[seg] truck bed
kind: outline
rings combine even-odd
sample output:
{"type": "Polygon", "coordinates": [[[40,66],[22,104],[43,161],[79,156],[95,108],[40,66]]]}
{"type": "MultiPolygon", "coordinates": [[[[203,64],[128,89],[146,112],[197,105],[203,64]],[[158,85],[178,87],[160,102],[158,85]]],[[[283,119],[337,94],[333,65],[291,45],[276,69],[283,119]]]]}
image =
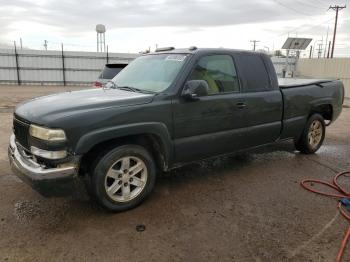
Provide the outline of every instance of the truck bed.
{"type": "Polygon", "coordinates": [[[327,120],[334,121],[339,115],[342,109],[342,106],[344,94],[344,88],[342,82],[338,80],[324,79],[300,79],[287,78],[283,79],[279,79],[279,85],[282,95],[284,103],[283,118],[283,129],[281,138],[285,138],[293,136],[298,137],[303,129],[311,112],[323,112],[323,117],[327,120]]]}
{"type": "Polygon", "coordinates": [[[320,84],[334,81],[336,79],[314,79],[292,78],[280,78],[278,79],[279,87],[283,89],[288,88],[298,87],[303,86],[317,84],[315,85],[320,84]]]}

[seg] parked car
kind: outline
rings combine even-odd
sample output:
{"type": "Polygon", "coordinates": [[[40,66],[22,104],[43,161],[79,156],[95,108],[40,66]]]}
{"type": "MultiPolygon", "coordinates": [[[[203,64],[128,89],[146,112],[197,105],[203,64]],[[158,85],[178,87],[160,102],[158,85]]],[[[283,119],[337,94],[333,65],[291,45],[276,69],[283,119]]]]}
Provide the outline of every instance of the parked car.
{"type": "Polygon", "coordinates": [[[121,70],[127,66],[127,64],[116,63],[114,64],[106,64],[103,69],[98,78],[94,83],[94,86],[97,87],[102,87],[109,81],[117,75],[121,70]]]}
{"type": "Polygon", "coordinates": [[[34,99],[18,106],[14,114],[14,133],[11,137],[8,152],[11,165],[16,174],[44,196],[63,195],[74,189],[76,179],[84,179],[89,192],[104,207],[112,211],[127,210],[140,204],[151,192],[154,187],[157,173],[169,170],[190,162],[246,150],[285,140],[294,140],[296,149],[305,154],[315,153],[322,146],[326,129],[325,121],[334,122],[341,113],[344,96],[343,82],[336,80],[294,80],[279,85],[272,62],[267,55],[253,52],[224,49],[198,49],[194,47],[189,49],[169,49],[141,56],[134,60],[103,89],[98,89],[69,92],[34,99]]]}

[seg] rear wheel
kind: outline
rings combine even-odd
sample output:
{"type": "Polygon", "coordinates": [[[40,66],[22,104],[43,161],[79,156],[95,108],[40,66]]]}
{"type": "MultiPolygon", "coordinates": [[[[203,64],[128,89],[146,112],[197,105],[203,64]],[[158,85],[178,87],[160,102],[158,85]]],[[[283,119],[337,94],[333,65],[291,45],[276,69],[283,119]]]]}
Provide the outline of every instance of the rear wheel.
{"type": "Polygon", "coordinates": [[[313,114],[308,120],[301,136],[296,142],[295,140],[295,145],[296,149],[305,154],[312,154],[316,152],[321,146],[324,140],[325,136],[325,125],[324,118],[319,114],[313,114]]]}
{"type": "Polygon", "coordinates": [[[93,194],[99,203],[105,208],[111,211],[124,211],[135,207],[141,203],[150,193],[154,187],[156,175],[156,168],[152,157],[147,150],[140,146],[136,145],[123,145],[110,151],[100,159],[94,169],[92,176],[92,186],[93,194]]]}

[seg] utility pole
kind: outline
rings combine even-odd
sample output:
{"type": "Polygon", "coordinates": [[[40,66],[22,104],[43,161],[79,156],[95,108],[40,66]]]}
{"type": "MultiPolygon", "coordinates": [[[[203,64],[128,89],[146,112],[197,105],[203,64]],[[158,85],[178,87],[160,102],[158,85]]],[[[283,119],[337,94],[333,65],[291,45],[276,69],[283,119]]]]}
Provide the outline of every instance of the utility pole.
{"type": "Polygon", "coordinates": [[[311,44],[310,48],[309,57],[310,60],[312,58],[312,54],[313,48],[311,44]]]}
{"type": "Polygon", "coordinates": [[[319,44],[318,45],[318,58],[320,58],[322,54],[322,49],[323,43],[319,44]]]}
{"type": "Polygon", "coordinates": [[[110,63],[109,62],[109,56],[108,45],[107,43],[107,47],[106,58],[106,64],[110,63]]]}
{"type": "Polygon", "coordinates": [[[253,44],[253,51],[257,50],[256,49],[256,43],[261,42],[258,40],[251,40],[250,42],[254,43],[253,44]]]}
{"type": "Polygon", "coordinates": [[[46,40],[44,40],[44,47],[47,52],[48,41],[46,40]]]}
{"type": "Polygon", "coordinates": [[[326,41],[325,41],[324,56],[323,56],[325,59],[326,55],[327,47],[328,39],[329,31],[329,27],[328,25],[327,32],[326,41]]]}
{"type": "Polygon", "coordinates": [[[63,43],[61,43],[61,49],[62,65],[62,71],[63,85],[66,86],[66,80],[65,69],[66,71],[65,67],[65,63],[64,52],[63,43]]]}
{"type": "Polygon", "coordinates": [[[14,45],[15,57],[16,68],[17,78],[17,84],[20,85],[21,85],[20,76],[20,72],[19,65],[18,56],[16,44],[16,41],[14,41],[14,45]]]}
{"type": "Polygon", "coordinates": [[[346,8],[346,5],[342,6],[337,5],[331,6],[328,8],[336,11],[335,22],[333,37],[332,47],[331,52],[331,58],[333,58],[335,43],[336,34],[338,18],[338,11],[343,9],[346,8]]]}

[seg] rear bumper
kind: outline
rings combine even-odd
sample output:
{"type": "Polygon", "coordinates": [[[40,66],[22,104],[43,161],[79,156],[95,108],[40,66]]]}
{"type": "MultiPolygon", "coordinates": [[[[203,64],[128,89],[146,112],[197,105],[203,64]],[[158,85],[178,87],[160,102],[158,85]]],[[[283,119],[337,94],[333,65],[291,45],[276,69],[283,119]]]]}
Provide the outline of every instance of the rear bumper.
{"type": "Polygon", "coordinates": [[[67,163],[64,167],[52,168],[47,168],[35,162],[23,152],[21,150],[16,144],[14,135],[12,135],[10,139],[10,144],[8,148],[8,155],[11,167],[14,173],[23,181],[31,186],[35,190],[45,197],[58,196],[65,196],[71,194],[75,189],[77,173],[76,163],[67,163]]]}

